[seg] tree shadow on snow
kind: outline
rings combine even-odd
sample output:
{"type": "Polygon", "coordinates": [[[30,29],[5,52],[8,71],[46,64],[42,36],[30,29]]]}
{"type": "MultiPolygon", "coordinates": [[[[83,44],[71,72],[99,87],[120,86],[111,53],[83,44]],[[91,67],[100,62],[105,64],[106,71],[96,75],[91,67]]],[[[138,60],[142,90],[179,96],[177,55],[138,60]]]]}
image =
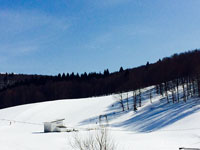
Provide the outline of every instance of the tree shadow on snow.
{"type": "Polygon", "coordinates": [[[175,103],[176,104],[171,103],[167,104],[166,101],[157,102],[142,109],[131,118],[127,120],[117,124],[113,125],[115,127],[123,127],[128,129],[129,130],[133,130],[139,132],[150,132],[155,131],[174,123],[179,120],[192,114],[200,110],[200,107],[196,106],[200,104],[200,102],[198,98],[195,99],[191,99],[186,102],[181,101],[183,102],[175,103]]]}
{"type": "MultiPolygon", "coordinates": [[[[107,108],[105,112],[99,115],[106,115],[108,119],[109,122],[122,116],[128,113],[129,112],[133,111],[133,97],[130,97],[128,98],[129,110],[127,108],[127,100],[126,96],[124,96],[123,101],[124,106],[125,110],[126,111],[122,111],[122,109],[121,105],[119,101],[119,96],[117,101],[117,97],[114,98],[116,98],[116,102],[115,102],[109,106],[107,108]]],[[[99,124],[99,117],[101,116],[95,116],[90,118],[89,118],[80,122],[80,125],[84,125],[92,123],[95,124],[93,123],[99,124]]],[[[156,90],[150,89],[145,91],[142,94],[142,105],[144,105],[148,100],[149,102],[149,92],[153,90],[154,91],[156,90]]],[[[102,118],[102,122],[106,122],[105,118],[102,118]]],[[[138,103],[137,105],[139,105],[138,103]]]]}
{"type": "MultiPolygon", "coordinates": [[[[200,105],[200,99],[198,98],[191,98],[185,102],[181,99],[179,103],[171,103],[173,102],[167,103],[166,97],[160,98],[155,92],[155,87],[154,89],[150,89],[143,92],[142,95],[142,107],[140,107],[138,111],[134,112],[133,110],[133,99],[131,96],[129,99],[129,110],[127,110],[127,100],[125,97],[123,101],[125,107],[125,111],[122,111],[121,104],[117,101],[109,106],[107,108],[103,114],[100,115],[107,115],[108,121],[108,123],[115,119],[119,118],[126,114],[130,112],[133,112],[132,116],[128,120],[124,120],[120,122],[113,124],[110,125],[113,127],[122,127],[130,131],[143,132],[150,132],[158,130],[176,122],[177,121],[182,119],[200,110],[199,103],[200,105]],[[145,106],[146,103],[149,102],[149,94],[151,90],[153,98],[153,99],[157,99],[156,101],[149,105],[145,106]]],[[[84,125],[93,123],[99,124],[99,116],[95,116],[87,119],[80,122],[80,125],[84,125]]],[[[103,121],[104,123],[105,121],[105,117],[103,121]]],[[[181,92],[180,95],[181,97],[181,92]]]]}

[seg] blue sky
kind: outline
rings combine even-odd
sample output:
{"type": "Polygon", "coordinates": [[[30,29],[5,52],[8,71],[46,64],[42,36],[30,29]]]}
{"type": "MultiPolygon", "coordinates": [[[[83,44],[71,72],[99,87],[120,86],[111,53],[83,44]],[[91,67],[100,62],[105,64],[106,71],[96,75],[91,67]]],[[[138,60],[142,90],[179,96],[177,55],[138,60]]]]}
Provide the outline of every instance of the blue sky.
{"type": "Polygon", "coordinates": [[[151,64],[161,58],[189,50],[200,48],[200,0],[106,0],[0,0],[0,72],[9,72],[35,74],[56,74],[64,72],[73,72],[77,73],[102,71],[107,68],[111,71],[119,70],[120,66],[126,68],[130,68],[145,64],[148,60],[151,64]]]}

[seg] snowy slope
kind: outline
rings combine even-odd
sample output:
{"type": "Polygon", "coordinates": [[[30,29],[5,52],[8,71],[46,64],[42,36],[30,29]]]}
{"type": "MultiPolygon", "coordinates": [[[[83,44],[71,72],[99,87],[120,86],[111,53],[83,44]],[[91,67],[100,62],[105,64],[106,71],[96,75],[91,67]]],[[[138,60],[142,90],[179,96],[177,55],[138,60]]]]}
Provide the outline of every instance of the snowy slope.
{"type": "MultiPolygon", "coordinates": [[[[179,147],[193,147],[200,148],[200,105],[199,99],[191,99],[186,103],[181,101],[180,103],[172,104],[173,103],[167,104],[165,99],[155,94],[153,95],[152,104],[149,99],[148,92],[153,87],[150,87],[142,90],[142,106],[136,113],[132,109],[132,92],[129,93],[129,103],[130,109],[123,112],[121,110],[120,104],[117,102],[119,95],[113,95],[109,96],[83,99],[69,100],[62,100],[25,105],[4,109],[0,110],[0,150],[42,150],[46,149],[51,150],[69,150],[71,149],[68,143],[68,140],[74,133],[43,133],[43,122],[50,121],[57,119],[65,118],[65,125],[79,130],[79,133],[87,135],[89,133],[85,129],[98,127],[100,115],[107,115],[109,125],[108,130],[118,144],[118,149],[121,150],[178,150],[179,147]]],[[[123,96],[126,100],[126,92],[123,96]]],[[[126,109],[126,101],[125,99],[124,104],[126,109]]]]}

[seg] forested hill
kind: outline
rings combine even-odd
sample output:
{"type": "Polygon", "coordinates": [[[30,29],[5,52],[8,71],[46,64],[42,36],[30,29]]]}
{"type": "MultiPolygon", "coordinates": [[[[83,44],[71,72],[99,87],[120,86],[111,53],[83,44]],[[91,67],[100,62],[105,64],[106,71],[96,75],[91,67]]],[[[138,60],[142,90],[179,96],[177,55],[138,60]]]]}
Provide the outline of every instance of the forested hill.
{"type": "Polygon", "coordinates": [[[0,73],[0,90],[5,89],[9,87],[17,84],[21,84],[23,82],[29,81],[33,79],[38,79],[42,77],[46,77],[45,76],[39,75],[28,75],[22,74],[6,73],[0,73]]]}
{"type": "Polygon", "coordinates": [[[147,63],[146,65],[135,68],[123,70],[122,66],[118,72],[110,73],[108,69],[105,70],[104,73],[84,73],[80,75],[72,73],[70,74],[60,74],[57,76],[46,76],[28,75],[24,75],[6,74],[0,75],[2,83],[2,85],[0,88],[0,108],[2,108],[24,104],[38,102],[53,100],[58,99],[80,98],[105,95],[133,90],[153,85],[157,85],[161,88],[162,83],[166,83],[168,81],[177,81],[177,84],[186,80],[190,80],[194,79],[198,81],[197,83],[200,85],[199,79],[200,79],[199,73],[200,73],[200,50],[191,51],[179,54],[175,54],[170,57],[163,58],[152,64],[147,63]]]}

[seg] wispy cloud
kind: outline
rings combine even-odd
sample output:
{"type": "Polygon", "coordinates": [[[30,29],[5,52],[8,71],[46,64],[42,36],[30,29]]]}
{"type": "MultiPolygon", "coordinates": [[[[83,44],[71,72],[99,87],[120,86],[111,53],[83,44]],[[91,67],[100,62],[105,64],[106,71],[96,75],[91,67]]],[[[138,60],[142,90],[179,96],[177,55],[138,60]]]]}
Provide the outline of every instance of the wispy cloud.
{"type": "Polygon", "coordinates": [[[62,33],[67,31],[69,29],[70,25],[69,21],[67,18],[61,17],[57,18],[56,16],[51,16],[40,12],[23,10],[24,11],[8,10],[0,10],[0,54],[7,54],[7,57],[12,56],[23,54],[26,54],[39,50],[43,49],[41,48],[44,43],[46,44],[51,41],[51,39],[55,38],[56,34],[58,37],[58,33],[62,33]]]}
{"type": "Polygon", "coordinates": [[[129,3],[129,2],[140,3],[140,0],[90,0],[90,4],[91,3],[96,6],[102,8],[102,7],[104,8],[107,7],[105,8],[109,7],[116,6],[129,3]]]}
{"type": "Polygon", "coordinates": [[[123,49],[123,48],[127,50],[127,45],[131,46],[129,48],[135,47],[134,46],[137,41],[138,40],[142,38],[140,37],[148,37],[156,33],[156,29],[152,29],[146,26],[138,26],[131,24],[128,25],[125,25],[121,26],[113,27],[113,29],[108,32],[105,32],[98,35],[94,38],[89,41],[85,46],[84,44],[85,49],[94,50],[101,50],[108,51],[110,48],[111,52],[114,48],[116,50],[123,49]]]}
{"type": "Polygon", "coordinates": [[[3,55],[9,57],[14,56],[18,56],[32,53],[33,52],[38,50],[39,49],[36,44],[32,43],[14,43],[12,44],[8,44],[0,45],[0,54],[5,54],[3,55]]]}
{"type": "Polygon", "coordinates": [[[1,22],[0,23],[1,29],[0,29],[1,31],[16,32],[20,32],[22,31],[40,27],[47,26],[48,24],[48,28],[56,28],[59,30],[66,30],[69,26],[69,21],[65,18],[60,17],[58,18],[55,16],[51,16],[40,12],[32,11],[24,11],[8,10],[0,10],[0,18],[1,22]]]}

